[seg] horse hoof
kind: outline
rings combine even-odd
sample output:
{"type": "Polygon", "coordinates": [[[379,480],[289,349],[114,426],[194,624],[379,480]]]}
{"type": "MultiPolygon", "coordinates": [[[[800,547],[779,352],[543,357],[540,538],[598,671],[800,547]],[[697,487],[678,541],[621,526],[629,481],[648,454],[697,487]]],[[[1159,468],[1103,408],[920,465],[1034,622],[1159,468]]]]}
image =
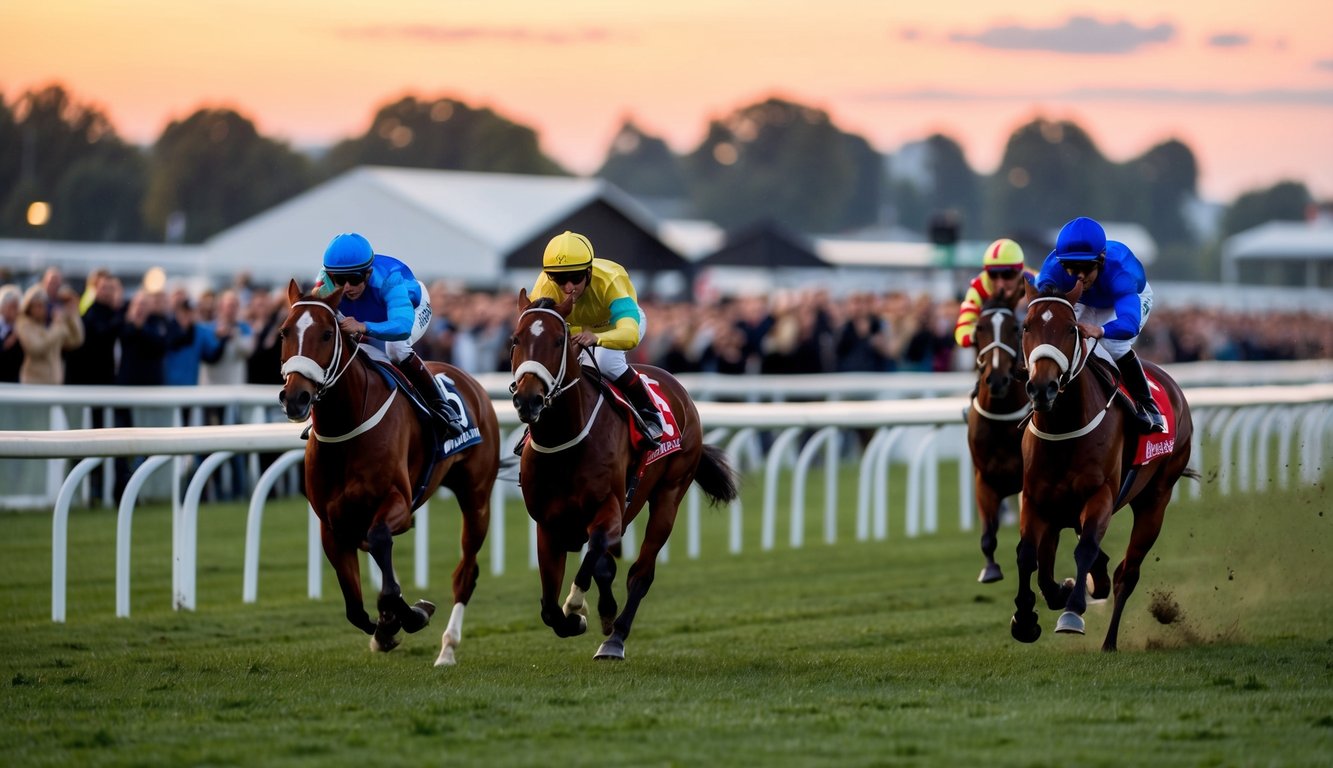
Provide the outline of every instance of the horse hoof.
{"type": "Polygon", "coordinates": [[[986,584],[997,582],[1003,580],[1003,575],[999,566],[994,564],[989,564],[983,568],[978,577],[978,582],[986,584]]]}
{"type": "Polygon", "coordinates": [[[413,607],[421,609],[425,614],[428,620],[433,616],[436,610],[435,604],[429,601],[423,599],[416,602],[413,607]]]}
{"type": "Polygon", "coordinates": [[[1040,636],[1041,632],[1040,625],[1034,621],[1030,625],[1020,623],[1015,615],[1011,620],[1011,635],[1015,640],[1025,643],[1035,643],[1040,636]]]}
{"type": "Polygon", "coordinates": [[[613,660],[622,661],[625,659],[623,642],[617,639],[608,639],[601,644],[597,652],[594,656],[594,660],[613,660]]]}
{"type": "Polygon", "coordinates": [[[455,666],[457,662],[452,648],[445,646],[441,651],[434,663],[434,667],[446,667],[455,666]]]}
{"type": "Polygon", "coordinates": [[[1081,635],[1085,634],[1085,626],[1084,621],[1081,616],[1070,611],[1065,611],[1059,618],[1055,629],[1055,633],[1077,634],[1081,635]]]}
{"type": "Polygon", "coordinates": [[[378,635],[373,635],[369,641],[369,647],[372,652],[378,652],[387,653],[393,650],[400,645],[400,641],[396,637],[390,636],[382,638],[378,635]]]}

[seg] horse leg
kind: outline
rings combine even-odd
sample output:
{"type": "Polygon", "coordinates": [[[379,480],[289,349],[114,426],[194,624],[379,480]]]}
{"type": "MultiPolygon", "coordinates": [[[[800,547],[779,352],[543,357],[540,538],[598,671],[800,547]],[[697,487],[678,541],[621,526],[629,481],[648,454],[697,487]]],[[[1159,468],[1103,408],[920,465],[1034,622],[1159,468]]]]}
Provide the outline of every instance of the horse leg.
{"type": "Polygon", "coordinates": [[[1044,524],[1038,522],[1035,515],[1030,512],[1030,505],[1025,499],[1020,527],[1020,538],[1017,546],[1018,590],[1015,599],[1016,610],[1011,620],[1011,636],[1020,642],[1029,643],[1035,642],[1039,638],[1041,630],[1035,608],[1036,596],[1031,587],[1032,577],[1038,566],[1037,547],[1037,528],[1045,528],[1044,524]]]}
{"type": "Polygon", "coordinates": [[[986,564],[978,578],[979,583],[993,583],[1003,579],[1002,570],[993,557],[998,545],[997,534],[1000,522],[1000,496],[982,478],[980,471],[974,471],[974,483],[981,529],[980,548],[986,560],[986,564]]]}
{"type": "Polygon", "coordinates": [[[1055,582],[1054,571],[1060,535],[1060,531],[1044,526],[1037,538],[1037,558],[1038,562],[1037,585],[1049,609],[1058,610],[1064,607],[1072,590],[1072,583],[1069,579],[1059,583],[1055,582]]]}
{"type": "Polygon", "coordinates": [[[1135,588],[1140,577],[1141,564],[1154,544],[1160,532],[1166,506],[1170,502],[1171,488],[1169,483],[1164,489],[1159,487],[1158,492],[1147,497],[1142,494],[1131,503],[1134,519],[1129,542],[1124,559],[1116,569],[1114,577],[1114,605],[1111,619],[1102,648],[1104,652],[1117,651],[1118,630],[1124,607],[1135,588]]]}
{"type": "Polygon", "coordinates": [[[456,663],[455,650],[461,642],[465,607],[474,592],[479,574],[477,555],[485,540],[489,529],[490,512],[489,495],[478,495],[483,501],[476,505],[463,506],[465,501],[460,494],[459,499],[462,511],[461,558],[453,573],[452,579],[454,603],[449,619],[441,639],[441,650],[433,666],[451,666],[456,663]]]}
{"type": "Polygon", "coordinates": [[[614,621],[610,635],[601,645],[595,655],[595,659],[624,660],[624,645],[629,635],[640,604],[654,582],[657,559],[673,528],[679,503],[685,489],[681,488],[671,490],[652,499],[643,542],[638,555],[628,572],[626,585],[627,593],[625,608],[614,621]]]}
{"type": "Polygon", "coordinates": [[[400,628],[410,633],[416,632],[427,624],[434,610],[434,605],[422,600],[415,606],[408,606],[403,599],[392,561],[392,533],[384,522],[377,522],[371,528],[367,538],[370,554],[382,572],[382,587],[378,599],[379,621],[371,642],[371,649],[386,652],[396,647],[399,643],[395,636],[400,628]]]}
{"type": "Polygon", "coordinates": [[[1085,504],[1082,516],[1081,531],[1074,553],[1076,572],[1064,611],[1057,622],[1056,633],[1084,634],[1084,623],[1082,616],[1087,606],[1087,588],[1088,576],[1095,565],[1101,550],[1100,544],[1109,525],[1114,494],[1108,486],[1096,491],[1085,504]]]}
{"type": "Polygon", "coordinates": [[[598,612],[601,623],[601,631],[604,636],[609,636],[613,630],[613,623],[618,610],[618,606],[613,591],[613,584],[617,569],[615,557],[609,550],[599,560],[594,569],[593,576],[599,592],[598,605],[598,612]]]}
{"type": "Polygon", "coordinates": [[[541,605],[541,615],[543,622],[553,630],[558,637],[571,637],[580,635],[586,632],[586,617],[578,614],[566,614],[558,601],[558,595],[564,578],[566,554],[544,527],[539,525],[537,535],[537,546],[540,577],[542,590],[541,605]]]}
{"type": "Polygon", "coordinates": [[[1112,582],[1108,572],[1109,556],[1099,548],[1097,556],[1090,573],[1090,592],[1092,600],[1104,600],[1111,594],[1112,582]]]}
{"type": "Polygon", "coordinates": [[[335,571],[345,603],[346,618],[350,623],[369,635],[374,633],[376,626],[365,610],[361,590],[358,550],[354,547],[345,547],[339,542],[326,525],[321,525],[321,540],[326,557],[335,571]]]}

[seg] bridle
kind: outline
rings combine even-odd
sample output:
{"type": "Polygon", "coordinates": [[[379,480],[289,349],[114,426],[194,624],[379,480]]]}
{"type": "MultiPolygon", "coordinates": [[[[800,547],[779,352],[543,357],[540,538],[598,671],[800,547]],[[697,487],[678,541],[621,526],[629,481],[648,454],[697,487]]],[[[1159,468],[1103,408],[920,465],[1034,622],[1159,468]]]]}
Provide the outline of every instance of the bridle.
{"type": "MultiPolygon", "coordinates": [[[[999,352],[1007,352],[1014,361],[1019,360],[1019,352],[1009,345],[1003,342],[1001,330],[1007,317],[1016,321],[1014,311],[1006,307],[992,307],[981,312],[979,320],[984,321],[989,317],[993,330],[994,340],[978,351],[976,365],[979,373],[986,368],[986,354],[991,354],[991,368],[999,365],[999,352]]],[[[1016,421],[1025,417],[1031,408],[1031,403],[1025,403],[1023,407],[1016,411],[1004,414],[991,413],[980,406],[978,397],[973,396],[971,406],[982,417],[996,421],[1016,421]]]]}
{"type": "MultiPolygon", "coordinates": [[[[522,324],[524,318],[531,313],[545,313],[554,317],[564,329],[563,345],[558,372],[554,376],[547,367],[537,360],[528,359],[519,364],[513,373],[514,378],[509,387],[511,395],[516,394],[519,379],[526,374],[532,374],[542,381],[546,389],[542,402],[544,408],[550,407],[556,398],[579,383],[581,376],[575,376],[566,384],[565,377],[569,374],[570,344],[569,326],[566,319],[555,310],[545,307],[533,307],[521,312],[517,323],[522,324]]],[[[597,402],[582,430],[574,438],[556,446],[542,446],[529,434],[528,444],[539,453],[555,453],[577,445],[589,434],[604,401],[604,395],[599,388],[597,402]]]]}
{"type": "MultiPolygon", "coordinates": [[[[317,387],[312,399],[312,405],[319,402],[351,366],[360,350],[360,344],[353,344],[345,363],[340,366],[344,348],[343,333],[337,326],[337,312],[325,302],[311,300],[300,300],[291,305],[293,309],[302,305],[319,307],[329,312],[335,321],[334,350],[327,367],[301,353],[305,341],[304,334],[313,323],[306,324],[308,313],[296,321],[299,333],[298,354],[287,359],[282,365],[280,373],[285,378],[292,374],[296,374],[316,383],[317,387]]],[[[385,401],[375,414],[348,433],[333,437],[313,433],[318,441],[333,443],[349,440],[374,428],[386,415],[397,394],[397,387],[392,387],[385,401]]]]}
{"type": "MultiPolygon", "coordinates": [[[[1072,360],[1055,345],[1044,343],[1034,348],[1028,356],[1028,367],[1030,371],[1040,359],[1052,359],[1061,372],[1057,380],[1057,391],[1062,393],[1067,387],[1086,367],[1098,342],[1093,338],[1091,344],[1084,344],[1087,340],[1075,322],[1076,341],[1072,360]]],[[[1091,432],[1101,423],[1114,400],[1115,394],[1113,389],[1107,403],[1090,422],[1077,430],[1064,433],[1048,433],[1037,428],[1034,420],[1028,423],[1029,430],[1037,437],[1050,441],[1061,441],[1083,436],[1091,432]]],[[[1029,305],[1029,317],[1034,311],[1034,305],[1045,302],[1057,302],[1070,310],[1071,314],[1076,313],[1073,304],[1061,296],[1043,296],[1030,300],[1029,305]]]]}
{"type": "MultiPolygon", "coordinates": [[[[1083,371],[1091,357],[1092,350],[1098,342],[1094,339],[1092,345],[1085,346],[1086,339],[1075,322],[1076,340],[1072,361],[1064,352],[1054,345],[1047,343],[1039,344],[1028,356],[1028,369],[1032,371],[1036,362],[1042,359],[1052,359],[1057,365],[1061,375],[1056,379],[1060,393],[1083,371]]],[[[1075,312],[1073,304],[1064,298],[1056,296],[1044,296],[1033,299],[1029,302],[1029,317],[1034,311],[1034,305],[1045,302],[1057,302],[1070,310],[1071,314],[1075,312]]]]}
{"type": "Polygon", "coordinates": [[[529,373],[538,377],[546,387],[547,393],[543,399],[543,406],[548,408],[554,399],[577,384],[581,377],[576,377],[567,383],[563,383],[568,371],[568,366],[570,337],[568,324],[564,317],[554,310],[546,307],[528,308],[520,314],[518,322],[522,323],[524,317],[533,313],[546,313],[555,317],[565,330],[559,370],[556,375],[552,375],[549,369],[540,362],[532,359],[524,360],[513,372],[514,378],[509,387],[511,395],[516,393],[519,379],[524,375],[529,373]]]}

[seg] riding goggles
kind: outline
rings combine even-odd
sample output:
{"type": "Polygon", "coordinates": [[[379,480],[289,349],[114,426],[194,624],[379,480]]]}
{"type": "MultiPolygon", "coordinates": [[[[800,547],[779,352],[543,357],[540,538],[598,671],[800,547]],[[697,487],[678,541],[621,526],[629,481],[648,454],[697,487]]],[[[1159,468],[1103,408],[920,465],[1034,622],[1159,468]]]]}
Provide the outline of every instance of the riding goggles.
{"type": "Polygon", "coordinates": [[[1005,280],[1009,280],[1015,278],[1020,274],[1020,270],[1012,268],[1005,268],[1001,269],[988,269],[987,272],[993,278],[1005,280]]]}
{"type": "Polygon", "coordinates": [[[360,285],[365,282],[368,276],[368,272],[357,272],[353,273],[341,273],[329,274],[329,279],[336,285],[343,285],[345,284],[355,286],[360,285]]]}
{"type": "Polygon", "coordinates": [[[545,273],[548,279],[556,285],[575,284],[582,282],[587,274],[587,270],[578,270],[576,271],[564,271],[558,272],[546,271],[545,273]]]}

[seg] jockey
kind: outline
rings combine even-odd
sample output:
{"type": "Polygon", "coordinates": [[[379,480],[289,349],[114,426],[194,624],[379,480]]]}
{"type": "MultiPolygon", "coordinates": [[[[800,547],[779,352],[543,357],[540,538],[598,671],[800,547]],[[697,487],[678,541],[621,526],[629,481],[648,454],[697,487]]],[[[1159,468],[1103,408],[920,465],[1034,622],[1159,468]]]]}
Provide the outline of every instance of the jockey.
{"type": "Polygon", "coordinates": [[[1025,266],[1023,250],[1014,240],[1002,238],[995,241],[986,248],[983,258],[983,270],[971,282],[960,307],[955,332],[956,344],[967,349],[975,344],[975,330],[983,304],[1001,290],[1012,292],[1021,289],[1025,280],[1031,282],[1036,275],[1025,266]]]}
{"type": "Polygon", "coordinates": [[[625,269],[620,265],[604,258],[594,259],[593,246],[587,237],[567,230],[551,239],[544,252],[542,273],[538,276],[530,294],[533,300],[546,296],[559,303],[571,295],[575,299],[568,318],[572,342],[590,350],[598,369],[624,393],[644,420],[648,441],[655,443],[660,441],[664,428],[662,416],[646,386],[626,360],[626,352],[635,348],[642,341],[646,328],[646,318],[637,301],[637,293],[625,269]]]}
{"type": "Polygon", "coordinates": [[[324,253],[321,271],[317,277],[314,292],[315,296],[325,296],[342,286],[343,295],[338,309],[341,315],[339,325],[344,332],[361,334],[380,341],[385,352],[425,401],[434,421],[447,440],[463,433],[465,425],[460,414],[456,412],[423,361],[411,345],[424,334],[433,316],[428,292],[404,263],[392,257],[375,253],[367,239],[356,233],[344,233],[333,238],[324,253]]]}
{"type": "Polygon", "coordinates": [[[1153,304],[1153,292],[1147,280],[1143,265],[1123,243],[1107,239],[1103,227],[1092,218],[1078,217],[1065,224],[1059,232],[1054,250],[1046,257],[1036,283],[1038,291],[1053,287],[1068,292],[1081,282],[1083,289],[1075,309],[1080,330],[1085,336],[1102,340],[1101,345],[1115,360],[1125,385],[1138,405],[1137,416],[1150,432],[1165,432],[1165,419],[1154,402],[1142,365],[1131,347],[1146,323],[1153,304]]]}

